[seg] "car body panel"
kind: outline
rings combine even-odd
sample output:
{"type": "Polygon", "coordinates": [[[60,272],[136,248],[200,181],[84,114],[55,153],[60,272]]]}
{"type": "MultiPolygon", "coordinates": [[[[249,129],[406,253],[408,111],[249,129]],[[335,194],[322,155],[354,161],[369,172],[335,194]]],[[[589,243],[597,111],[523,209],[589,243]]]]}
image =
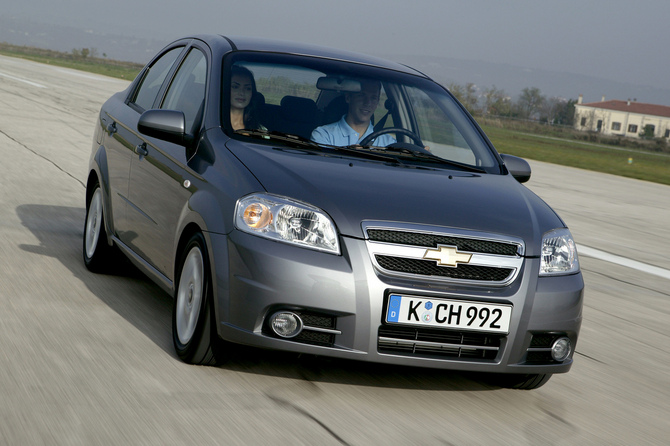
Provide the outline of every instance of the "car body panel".
{"type": "MultiPolygon", "coordinates": [[[[404,213],[417,223],[462,228],[476,228],[480,231],[516,236],[530,241],[539,239],[541,227],[559,227],[563,225],[553,210],[510,176],[483,175],[438,167],[428,168],[405,167],[343,157],[316,156],[308,151],[301,152],[294,149],[256,150],[252,144],[243,145],[231,140],[228,146],[246,166],[251,166],[265,189],[281,195],[291,196],[309,203],[317,203],[335,219],[342,234],[362,238],[361,222],[365,220],[396,220],[404,213]]],[[[539,256],[539,246],[528,243],[526,255],[539,256]]]]}
{"type": "MultiPolygon", "coordinates": [[[[479,127],[449,93],[412,68],[362,55],[314,46],[263,39],[215,36],[191,36],[171,43],[155,57],[125,91],[112,96],[101,108],[90,159],[89,189],[96,178],[103,188],[105,224],[110,243],[118,246],[142,271],[169,293],[175,293],[177,264],[186,241],[195,231],[203,234],[209,258],[213,303],[218,335],[225,340],[254,346],[392,364],[475,371],[513,373],[561,373],[571,369],[572,355],[563,362],[546,359],[547,346],[536,351],[537,338],[566,336],[576,345],[580,328],[584,283],[579,269],[569,274],[542,277],[540,270],[544,234],[566,225],[548,205],[515,179],[479,127]],[[365,67],[364,73],[393,73],[386,85],[388,96],[408,103],[386,109],[396,125],[401,123],[432,138],[434,153],[467,153],[453,161],[474,160],[489,165],[467,166],[411,158],[406,154],[361,153],[322,147],[301,139],[234,133],[227,117],[228,68],[249,53],[256,63],[267,53],[274,61],[286,56],[292,65],[309,56],[311,71],[323,61],[324,71],[339,66],[343,73],[365,67]],[[514,265],[506,279],[466,279],[429,273],[397,272],[381,266],[372,247],[381,245],[390,252],[406,250],[408,242],[371,241],[370,227],[435,239],[433,248],[420,244],[409,248],[418,253],[460,240],[511,245],[511,253],[473,252],[474,257],[495,263],[486,267],[498,271],[504,265],[514,265]],[[191,134],[187,131],[181,144],[141,133],[136,126],[146,109],[132,102],[151,69],[177,55],[164,71],[160,85],[151,85],[151,109],[159,109],[193,49],[205,55],[207,70],[204,106],[191,134]],[[315,207],[334,222],[340,253],[324,252],[293,243],[274,240],[240,227],[234,214],[240,198],[252,196],[282,197],[315,207]],[[420,325],[405,328],[384,320],[391,293],[415,298],[511,305],[510,331],[501,335],[474,331],[428,330],[420,325]],[[421,101],[411,103],[413,85],[430,85],[423,101],[438,97],[436,109],[454,117],[451,142],[438,144],[440,130],[419,116],[421,101]],[[333,326],[308,328],[296,339],[285,339],[272,332],[267,321],[278,310],[292,311],[333,326]],[[404,338],[406,330],[416,330],[416,336],[433,335],[439,342],[410,341],[404,338]],[[477,347],[446,339],[453,335],[476,338],[477,347]],[[392,83],[397,79],[409,79],[407,86],[392,83]]],[[[268,111],[280,111],[279,99],[266,82],[263,87],[268,111]]],[[[530,172],[524,161],[507,158],[513,172],[524,181],[530,172]]],[[[326,107],[334,92],[320,92],[314,107],[326,107]]],[[[438,271],[453,268],[437,263],[438,271]]]]}

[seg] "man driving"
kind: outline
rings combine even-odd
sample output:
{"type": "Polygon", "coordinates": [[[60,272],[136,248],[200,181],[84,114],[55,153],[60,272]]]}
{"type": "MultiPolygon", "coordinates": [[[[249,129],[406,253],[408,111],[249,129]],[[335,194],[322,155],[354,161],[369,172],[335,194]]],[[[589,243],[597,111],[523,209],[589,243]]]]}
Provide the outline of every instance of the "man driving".
{"type": "MultiPolygon", "coordinates": [[[[345,93],[345,100],[348,105],[347,113],[337,122],[318,127],[312,133],[311,138],[315,143],[338,146],[347,146],[359,144],[364,138],[373,132],[373,126],[371,120],[380,100],[381,85],[379,81],[365,80],[361,82],[361,90],[357,92],[345,93]]],[[[371,145],[385,147],[397,141],[387,133],[372,140],[371,145]]]]}

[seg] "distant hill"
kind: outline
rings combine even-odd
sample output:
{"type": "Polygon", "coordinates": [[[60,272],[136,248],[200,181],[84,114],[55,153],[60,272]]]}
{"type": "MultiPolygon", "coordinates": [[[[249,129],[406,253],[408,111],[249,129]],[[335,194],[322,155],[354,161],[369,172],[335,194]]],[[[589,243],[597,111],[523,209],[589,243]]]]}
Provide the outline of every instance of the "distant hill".
{"type": "Polygon", "coordinates": [[[632,100],[670,106],[670,82],[667,89],[621,82],[572,73],[541,70],[496,63],[439,57],[403,55],[393,57],[387,55],[386,57],[411,66],[423,72],[442,84],[447,85],[453,82],[458,84],[475,83],[481,90],[493,86],[503,90],[514,99],[525,87],[538,87],[546,97],[560,97],[568,99],[577,99],[580,93],[584,95],[584,102],[599,102],[604,95],[608,99],[632,100]]]}
{"type": "Polygon", "coordinates": [[[133,62],[145,64],[164,46],[169,42],[164,40],[140,38],[129,35],[113,35],[92,30],[88,31],[66,26],[44,24],[27,21],[11,17],[0,17],[0,41],[16,45],[28,46],[66,52],[81,48],[96,49],[99,57],[104,57],[115,60],[133,62]]]}
{"type": "MultiPolygon", "coordinates": [[[[497,63],[449,58],[407,55],[377,55],[409,65],[425,73],[445,86],[453,82],[462,85],[473,83],[483,90],[494,85],[515,99],[525,87],[538,87],[544,96],[577,99],[579,94],[583,94],[585,102],[598,102],[604,96],[608,99],[632,100],[670,106],[670,86],[666,89],[620,82],[577,74],[533,69],[497,63]]],[[[144,64],[169,41],[170,37],[158,36],[151,39],[129,35],[113,35],[94,30],[84,30],[73,27],[38,23],[15,17],[1,16],[0,21],[0,42],[49,49],[66,52],[83,48],[96,49],[98,57],[144,64]]]]}

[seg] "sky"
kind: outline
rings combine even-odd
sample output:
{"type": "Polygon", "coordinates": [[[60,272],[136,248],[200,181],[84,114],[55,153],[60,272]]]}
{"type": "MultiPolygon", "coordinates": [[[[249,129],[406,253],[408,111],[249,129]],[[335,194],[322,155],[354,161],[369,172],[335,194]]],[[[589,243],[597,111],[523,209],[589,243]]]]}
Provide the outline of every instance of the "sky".
{"type": "Polygon", "coordinates": [[[198,33],[219,33],[229,35],[248,35],[306,42],[387,57],[409,54],[501,63],[522,67],[579,74],[661,88],[669,88],[670,61],[668,57],[670,1],[665,0],[458,0],[190,0],[47,0],[24,0],[2,5],[0,19],[17,18],[84,29],[88,31],[164,40],[166,44],[184,35],[198,33]]]}

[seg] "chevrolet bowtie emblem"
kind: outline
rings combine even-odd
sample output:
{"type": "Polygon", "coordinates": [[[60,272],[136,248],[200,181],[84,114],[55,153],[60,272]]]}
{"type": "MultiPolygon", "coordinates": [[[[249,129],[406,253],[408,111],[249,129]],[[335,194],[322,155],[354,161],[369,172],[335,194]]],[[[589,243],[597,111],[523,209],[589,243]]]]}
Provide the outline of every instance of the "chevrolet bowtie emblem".
{"type": "Polygon", "coordinates": [[[439,245],[437,249],[427,249],[423,257],[424,259],[437,261],[437,265],[440,266],[457,267],[457,263],[468,263],[473,254],[459,253],[456,247],[439,245]]]}

